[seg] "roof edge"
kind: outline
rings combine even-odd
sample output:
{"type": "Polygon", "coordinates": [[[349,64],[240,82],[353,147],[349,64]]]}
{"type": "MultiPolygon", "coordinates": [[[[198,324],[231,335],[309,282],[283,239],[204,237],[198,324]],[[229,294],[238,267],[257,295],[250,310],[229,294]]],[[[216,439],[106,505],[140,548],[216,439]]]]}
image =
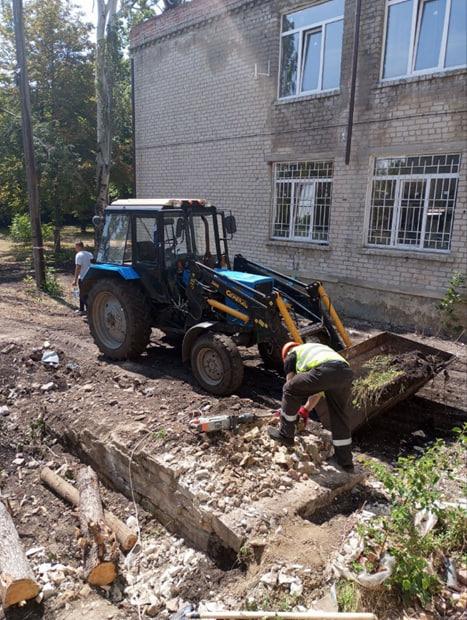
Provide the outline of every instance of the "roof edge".
{"type": "Polygon", "coordinates": [[[241,9],[247,5],[255,3],[259,0],[193,0],[166,11],[160,15],[154,16],[134,26],[130,33],[130,51],[133,52],[154,42],[168,36],[180,33],[188,28],[201,25],[230,12],[241,9]]]}

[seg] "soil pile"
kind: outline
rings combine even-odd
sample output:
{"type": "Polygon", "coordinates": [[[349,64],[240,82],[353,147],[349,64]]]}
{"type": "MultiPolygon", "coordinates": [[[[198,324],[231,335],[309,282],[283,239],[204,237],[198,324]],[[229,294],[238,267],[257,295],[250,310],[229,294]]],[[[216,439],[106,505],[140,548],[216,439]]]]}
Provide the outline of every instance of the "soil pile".
{"type": "Polygon", "coordinates": [[[358,409],[366,411],[370,408],[383,403],[390,398],[401,393],[410,385],[419,381],[435,375],[438,362],[435,356],[426,355],[416,350],[397,355],[378,355],[372,358],[362,366],[362,375],[354,380],[352,391],[352,405],[358,409]]]}

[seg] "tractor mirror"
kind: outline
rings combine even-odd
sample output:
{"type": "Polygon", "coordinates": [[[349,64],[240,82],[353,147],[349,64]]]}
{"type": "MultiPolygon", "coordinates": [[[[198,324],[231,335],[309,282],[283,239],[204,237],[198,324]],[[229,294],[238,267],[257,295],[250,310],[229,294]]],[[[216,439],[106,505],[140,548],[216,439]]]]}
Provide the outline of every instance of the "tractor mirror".
{"type": "Polygon", "coordinates": [[[227,233],[232,235],[237,232],[236,220],[234,216],[233,215],[229,215],[225,217],[225,229],[227,233]]]}
{"type": "Polygon", "coordinates": [[[183,232],[185,229],[185,223],[183,218],[179,218],[177,219],[176,228],[176,237],[179,238],[182,236],[183,232]]]}
{"type": "Polygon", "coordinates": [[[96,215],[92,217],[92,223],[95,228],[101,227],[104,221],[104,218],[100,216],[96,215]]]}

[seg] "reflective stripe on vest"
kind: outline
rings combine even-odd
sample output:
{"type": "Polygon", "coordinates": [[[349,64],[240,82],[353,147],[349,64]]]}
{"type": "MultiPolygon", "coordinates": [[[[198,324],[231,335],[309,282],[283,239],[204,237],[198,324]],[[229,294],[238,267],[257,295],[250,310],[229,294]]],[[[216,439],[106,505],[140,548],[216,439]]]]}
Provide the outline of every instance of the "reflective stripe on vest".
{"type": "Polygon", "coordinates": [[[293,351],[297,355],[296,370],[297,373],[306,372],[311,369],[327,362],[334,361],[344,362],[348,366],[348,362],[340,355],[328,346],[317,343],[306,343],[294,348],[293,351]]]}

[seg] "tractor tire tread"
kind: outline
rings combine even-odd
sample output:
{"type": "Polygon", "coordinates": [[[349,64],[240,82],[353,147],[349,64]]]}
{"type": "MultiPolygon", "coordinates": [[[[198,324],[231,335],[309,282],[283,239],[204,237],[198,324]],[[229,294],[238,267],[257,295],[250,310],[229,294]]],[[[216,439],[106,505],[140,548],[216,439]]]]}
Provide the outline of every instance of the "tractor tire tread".
{"type": "Polygon", "coordinates": [[[220,396],[225,396],[234,393],[241,385],[243,381],[244,371],[244,367],[242,359],[237,347],[229,336],[221,333],[207,332],[198,337],[193,346],[192,351],[196,352],[196,348],[203,344],[211,344],[214,342],[224,353],[229,358],[230,366],[230,371],[227,377],[225,374],[223,380],[218,386],[213,387],[209,387],[204,384],[193,363],[193,355],[192,358],[192,370],[195,377],[202,387],[211,393],[220,396]]]}
{"type": "Polygon", "coordinates": [[[125,283],[110,279],[105,279],[97,282],[95,286],[91,289],[89,296],[90,306],[92,308],[92,299],[98,292],[104,289],[109,290],[114,293],[117,288],[119,298],[129,317],[127,315],[127,323],[129,326],[129,335],[125,344],[119,351],[109,351],[102,347],[93,325],[92,316],[92,309],[89,314],[89,325],[92,336],[99,349],[108,357],[116,361],[134,359],[141,355],[146,349],[150,341],[151,329],[151,318],[149,306],[142,292],[138,286],[132,283],[125,283]]]}

